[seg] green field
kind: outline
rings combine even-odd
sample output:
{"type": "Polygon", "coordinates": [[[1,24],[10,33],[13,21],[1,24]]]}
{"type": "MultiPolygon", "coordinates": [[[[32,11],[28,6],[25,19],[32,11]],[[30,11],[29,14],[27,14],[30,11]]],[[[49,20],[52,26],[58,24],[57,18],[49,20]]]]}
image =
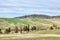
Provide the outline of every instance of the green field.
{"type": "Polygon", "coordinates": [[[0,40],[60,40],[60,37],[45,37],[33,38],[13,38],[11,37],[9,38],[7,37],[8,38],[4,37],[1,38],[0,36],[0,40]]]}
{"type": "Polygon", "coordinates": [[[21,25],[28,25],[29,24],[31,26],[35,25],[42,26],[51,26],[53,24],[60,25],[59,22],[59,21],[50,20],[49,18],[49,20],[44,18],[25,18],[21,19],[15,18],[0,18],[0,27],[5,26],[7,27],[8,26],[21,25]]]}

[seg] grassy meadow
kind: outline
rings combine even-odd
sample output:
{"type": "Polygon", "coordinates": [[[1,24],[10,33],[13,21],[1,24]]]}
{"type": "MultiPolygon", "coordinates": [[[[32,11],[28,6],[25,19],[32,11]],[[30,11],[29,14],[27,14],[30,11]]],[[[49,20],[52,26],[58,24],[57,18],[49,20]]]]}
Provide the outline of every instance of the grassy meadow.
{"type": "Polygon", "coordinates": [[[33,38],[16,38],[8,37],[10,38],[6,37],[2,37],[2,39],[0,36],[0,40],[60,40],[60,37],[45,37],[33,38]]]}
{"type": "Polygon", "coordinates": [[[26,34],[60,34],[60,31],[58,30],[40,30],[38,31],[32,31],[26,34]]]}
{"type": "MultiPolygon", "coordinates": [[[[57,24],[59,27],[59,21],[55,19],[54,21],[54,19],[50,19],[40,18],[25,18],[21,19],[17,18],[0,18],[0,27],[5,26],[3,27],[7,26],[5,27],[9,26],[20,25],[28,25],[29,24],[31,26],[35,25],[42,26],[51,26],[53,24],[57,24]]],[[[60,20],[60,19],[59,18],[59,20],[60,20]]]]}
{"type": "MultiPolygon", "coordinates": [[[[15,26],[26,25],[26,27],[29,23],[30,27],[31,27],[35,25],[42,27],[42,26],[45,27],[43,26],[47,27],[45,26],[49,27],[53,24],[55,24],[59,26],[60,26],[59,21],[60,19],[51,19],[39,18],[0,18],[0,27],[11,27],[15,26]]],[[[60,31],[58,30],[41,30],[37,31],[32,31],[28,33],[42,34],[60,34],[60,31]]]]}

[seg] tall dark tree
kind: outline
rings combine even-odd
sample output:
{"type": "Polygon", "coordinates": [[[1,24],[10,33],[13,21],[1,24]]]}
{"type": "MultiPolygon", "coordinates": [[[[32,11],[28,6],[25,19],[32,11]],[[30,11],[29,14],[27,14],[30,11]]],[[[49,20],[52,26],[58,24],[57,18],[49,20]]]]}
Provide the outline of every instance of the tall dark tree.
{"type": "Polygon", "coordinates": [[[53,27],[56,29],[58,29],[56,24],[53,24],[53,27]]]}
{"type": "Polygon", "coordinates": [[[15,27],[15,33],[18,33],[18,27],[15,27]]]}
{"type": "Polygon", "coordinates": [[[35,30],[36,30],[36,26],[33,26],[31,29],[32,31],[35,30]]]}
{"type": "Polygon", "coordinates": [[[11,32],[11,28],[9,26],[8,31],[11,32]]]}
{"type": "Polygon", "coordinates": [[[0,29],[0,34],[2,34],[2,29],[0,29]]]}
{"type": "Polygon", "coordinates": [[[22,33],[22,27],[20,27],[20,33],[22,33]]]}
{"type": "Polygon", "coordinates": [[[51,26],[50,29],[51,30],[55,29],[51,26]]]}
{"type": "Polygon", "coordinates": [[[30,26],[28,23],[27,29],[28,33],[30,31],[29,28],[30,30],[29,26],[30,26]]]}
{"type": "Polygon", "coordinates": [[[7,34],[11,32],[10,28],[6,29],[5,28],[5,33],[7,33],[7,34]]]}
{"type": "Polygon", "coordinates": [[[53,24],[53,27],[57,27],[57,25],[53,24]]]}

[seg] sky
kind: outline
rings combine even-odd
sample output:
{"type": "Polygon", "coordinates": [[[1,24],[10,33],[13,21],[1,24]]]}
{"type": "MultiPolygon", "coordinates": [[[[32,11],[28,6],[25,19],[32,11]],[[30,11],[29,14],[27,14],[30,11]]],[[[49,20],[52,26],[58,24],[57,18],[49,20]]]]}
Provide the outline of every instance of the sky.
{"type": "Polygon", "coordinates": [[[0,0],[0,17],[9,18],[11,18],[19,16],[29,15],[34,14],[41,14],[53,16],[58,15],[60,15],[60,0],[0,0]]]}

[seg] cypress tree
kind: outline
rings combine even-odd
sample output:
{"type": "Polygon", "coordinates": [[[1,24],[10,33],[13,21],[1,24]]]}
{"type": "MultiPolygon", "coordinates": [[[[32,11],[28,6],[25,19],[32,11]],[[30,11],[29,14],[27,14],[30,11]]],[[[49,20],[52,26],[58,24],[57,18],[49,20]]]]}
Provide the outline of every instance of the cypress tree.
{"type": "Polygon", "coordinates": [[[15,27],[15,33],[18,33],[18,27],[15,27]]]}
{"type": "Polygon", "coordinates": [[[20,27],[20,33],[22,33],[22,27],[20,27]]]}
{"type": "Polygon", "coordinates": [[[0,29],[0,34],[2,34],[2,29],[0,29]]]}

